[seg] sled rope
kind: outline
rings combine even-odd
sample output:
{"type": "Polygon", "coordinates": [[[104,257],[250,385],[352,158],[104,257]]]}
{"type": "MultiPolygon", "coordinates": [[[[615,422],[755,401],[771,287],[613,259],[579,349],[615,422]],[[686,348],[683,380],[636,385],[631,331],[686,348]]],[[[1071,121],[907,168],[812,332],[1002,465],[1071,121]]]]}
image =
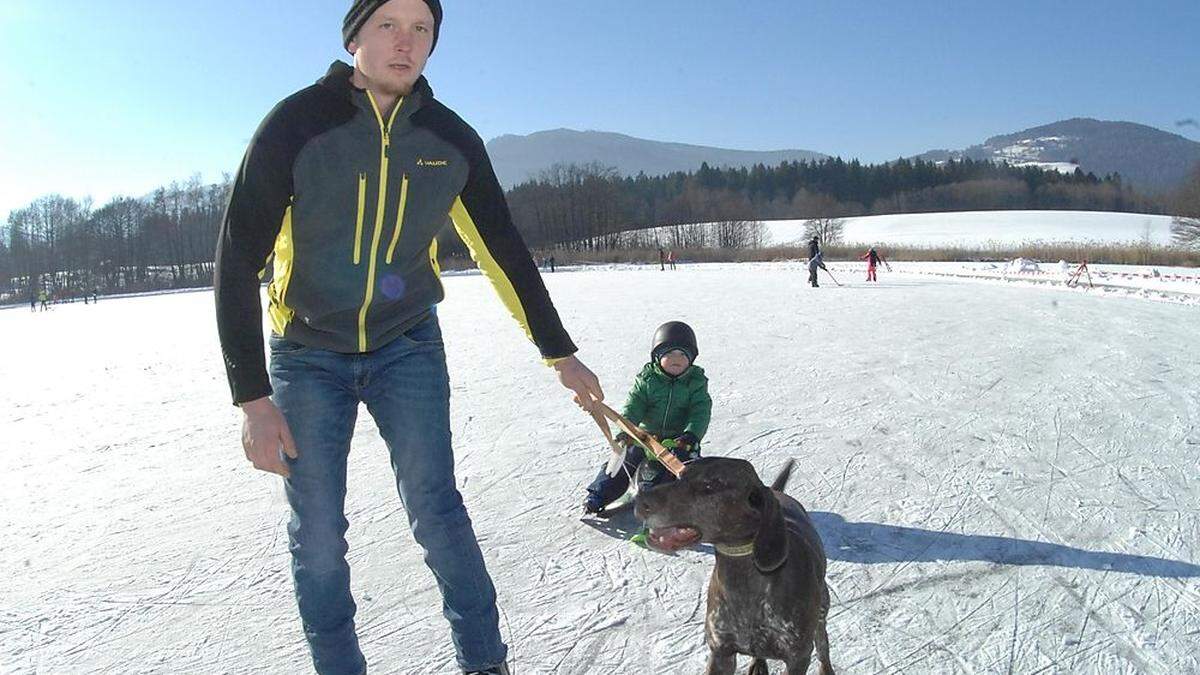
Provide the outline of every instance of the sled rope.
{"type": "Polygon", "coordinates": [[[625,468],[625,473],[629,473],[628,469],[624,467],[624,449],[615,441],[610,428],[603,415],[597,408],[593,408],[590,412],[591,416],[600,428],[608,443],[613,455],[606,466],[606,473],[610,476],[614,476],[618,474],[619,469],[625,468]]]}
{"type": "Polygon", "coordinates": [[[684,464],[656,439],[644,430],[632,423],[607,405],[599,401],[594,401],[591,413],[593,418],[601,428],[613,451],[623,459],[624,453],[613,438],[610,428],[604,418],[610,420],[642,447],[649,451],[660,463],[677,477],[681,476],[685,468],[684,464]]]}

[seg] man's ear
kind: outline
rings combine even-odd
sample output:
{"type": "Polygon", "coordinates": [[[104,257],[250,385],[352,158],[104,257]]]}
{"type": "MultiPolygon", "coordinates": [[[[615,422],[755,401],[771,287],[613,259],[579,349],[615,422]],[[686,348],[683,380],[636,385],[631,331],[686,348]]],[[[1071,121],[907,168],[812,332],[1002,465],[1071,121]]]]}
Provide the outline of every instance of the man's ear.
{"type": "Polygon", "coordinates": [[[756,567],[761,573],[770,573],[782,566],[787,559],[787,532],[778,499],[771,488],[761,485],[751,497],[751,504],[759,511],[760,517],[758,530],[754,540],[753,560],[756,567]]]}
{"type": "Polygon", "coordinates": [[[355,55],[359,48],[359,46],[355,40],[351,40],[346,47],[347,50],[350,55],[355,55]]]}

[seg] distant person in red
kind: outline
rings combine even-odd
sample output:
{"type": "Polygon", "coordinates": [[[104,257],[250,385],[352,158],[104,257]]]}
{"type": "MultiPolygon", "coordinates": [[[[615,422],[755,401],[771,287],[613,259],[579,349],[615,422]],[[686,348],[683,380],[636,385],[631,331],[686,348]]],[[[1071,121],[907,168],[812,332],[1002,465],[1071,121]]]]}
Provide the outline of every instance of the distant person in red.
{"type": "Polygon", "coordinates": [[[667,252],[667,263],[672,271],[676,269],[676,259],[673,250],[667,252]]]}
{"type": "Polygon", "coordinates": [[[877,282],[876,271],[877,265],[885,261],[875,248],[871,247],[867,253],[859,258],[866,260],[868,264],[867,275],[867,281],[873,281],[877,282]]]}

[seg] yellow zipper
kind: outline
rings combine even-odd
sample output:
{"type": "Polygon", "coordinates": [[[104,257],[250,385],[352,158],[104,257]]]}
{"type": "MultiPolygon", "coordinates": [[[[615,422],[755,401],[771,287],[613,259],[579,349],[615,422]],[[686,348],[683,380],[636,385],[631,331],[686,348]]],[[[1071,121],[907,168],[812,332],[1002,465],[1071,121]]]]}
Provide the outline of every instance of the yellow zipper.
{"type": "Polygon", "coordinates": [[[402,177],[401,193],[397,217],[393,235],[391,241],[386,258],[386,263],[391,264],[393,259],[393,255],[399,239],[405,211],[409,179],[405,173],[402,177]]]}
{"type": "Polygon", "coordinates": [[[429,258],[431,267],[435,274],[440,280],[440,265],[438,261],[438,241],[436,235],[432,241],[429,251],[429,258]]]}
{"type": "Polygon", "coordinates": [[[368,343],[366,329],[366,322],[368,310],[373,297],[378,251],[382,232],[386,198],[388,167],[388,150],[390,143],[390,129],[398,111],[403,104],[404,98],[398,100],[386,124],[372,94],[368,90],[367,95],[379,124],[381,134],[380,185],[378,196],[374,229],[363,304],[360,310],[358,320],[358,347],[360,352],[367,351],[368,343]]]}
{"type": "Polygon", "coordinates": [[[365,172],[360,172],[358,178],[358,187],[357,210],[356,223],[355,246],[353,254],[353,261],[355,265],[360,264],[360,257],[362,238],[367,180],[367,176],[365,172]]]}

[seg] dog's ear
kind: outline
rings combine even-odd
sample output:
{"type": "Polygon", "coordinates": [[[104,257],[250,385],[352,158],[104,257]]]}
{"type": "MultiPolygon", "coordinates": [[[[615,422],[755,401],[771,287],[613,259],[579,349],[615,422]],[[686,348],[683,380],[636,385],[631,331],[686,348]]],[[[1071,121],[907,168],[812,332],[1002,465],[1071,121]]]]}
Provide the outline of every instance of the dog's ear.
{"type": "Polygon", "coordinates": [[[770,573],[782,566],[788,557],[786,529],[778,498],[768,486],[760,486],[750,496],[751,505],[759,511],[760,517],[758,530],[754,540],[753,560],[756,567],[761,573],[770,573]]]}

